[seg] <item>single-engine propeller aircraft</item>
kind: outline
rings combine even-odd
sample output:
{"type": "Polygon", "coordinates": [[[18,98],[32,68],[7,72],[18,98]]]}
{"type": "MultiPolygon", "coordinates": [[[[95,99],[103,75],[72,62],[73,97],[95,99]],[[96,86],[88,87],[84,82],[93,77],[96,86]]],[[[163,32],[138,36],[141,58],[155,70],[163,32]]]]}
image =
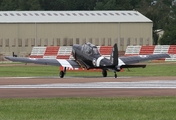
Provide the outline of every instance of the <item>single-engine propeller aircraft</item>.
{"type": "Polygon", "coordinates": [[[86,68],[87,70],[96,68],[101,69],[102,69],[102,73],[103,77],[106,77],[107,75],[107,70],[115,72],[114,73],[115,79],[117,76],[116,72],[119,72],[121,69],[126,68],[131,68],[140,67],[145,68],[146,66],[147,65],[136,64],[134,63],[142,62],[142,61],[159,59],[163,58],[167,58],[171,57],[167,54],[160,54],[142,55],[134,56],[122,57],[118,57],[118,51],[117,44],[114,44],[111,55],[110,54],[110,59],[103,57],[99,52],[97,46],[94,45],[88,42],[82,45],[77,44],[73,45],[72,50],[72,54],[74,58],[74,60],[58,59],[39,58],[35,58],[15,57],[4,57],[7,59],[11,61],[18,62],[31,63],[47,65],[61,66],[64,67],[64,70],[61,70],[60,73],[60,78],[63,78],[66,72],[66,69],[67,67],[72,68],[86,68]]]}

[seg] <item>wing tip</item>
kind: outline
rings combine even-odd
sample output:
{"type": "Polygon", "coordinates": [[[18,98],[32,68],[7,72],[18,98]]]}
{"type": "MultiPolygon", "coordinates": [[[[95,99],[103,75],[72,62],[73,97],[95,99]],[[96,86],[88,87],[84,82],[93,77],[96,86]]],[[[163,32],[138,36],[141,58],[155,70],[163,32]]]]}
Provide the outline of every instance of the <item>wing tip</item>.
{"type": "Polygon", "coordinates": [[[10,57],[6,56],[5,55],[5,59],[11,60],[10,59],[10,57]]]}

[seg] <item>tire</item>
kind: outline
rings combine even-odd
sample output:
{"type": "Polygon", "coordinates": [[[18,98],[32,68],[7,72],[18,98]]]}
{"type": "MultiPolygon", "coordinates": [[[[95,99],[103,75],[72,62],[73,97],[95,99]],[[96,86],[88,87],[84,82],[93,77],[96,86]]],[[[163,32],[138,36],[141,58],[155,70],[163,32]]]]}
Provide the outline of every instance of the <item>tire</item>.
{"type": "Polygon", "coordinates": [[[107,71],[106,70],[102,70],[102,73],[103,77],[107,77],[107,71]]]}
{"type": "Polygon", "coordinates": [[[117,78],[117,74],[115,72],[115,78],[117,78]]]}
{"type": "Polygon", "coordinates": [[[64,72],[62,71],[60,71],[60,78],[63,78],[64,76],[64,72]]]}

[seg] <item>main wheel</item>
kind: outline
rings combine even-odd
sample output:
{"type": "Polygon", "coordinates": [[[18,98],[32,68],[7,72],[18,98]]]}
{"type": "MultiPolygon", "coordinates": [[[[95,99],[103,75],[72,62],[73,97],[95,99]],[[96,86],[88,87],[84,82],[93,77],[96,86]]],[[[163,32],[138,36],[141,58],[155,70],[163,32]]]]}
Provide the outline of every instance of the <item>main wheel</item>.
{"type": "Polygon", "coordinates": [[[107,71],[106,70],[102,70],[102,73],[103,77],[107,77],[107,71]]]}
{"type": "Polygon", "coordinates": [[[60,78],[63,78],[64,76],[64,72],[62,71],[60,71],[60,78]]]}

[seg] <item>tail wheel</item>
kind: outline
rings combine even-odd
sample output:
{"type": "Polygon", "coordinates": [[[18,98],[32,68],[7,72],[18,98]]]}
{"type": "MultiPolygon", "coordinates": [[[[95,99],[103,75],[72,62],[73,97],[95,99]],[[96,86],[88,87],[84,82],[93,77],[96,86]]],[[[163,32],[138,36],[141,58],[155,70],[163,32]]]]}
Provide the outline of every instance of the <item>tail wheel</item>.
{"type": "Polygon", "coordinates": [[[107,77],[107,71],[106,70],[102,70],[102,73],[103,77],[107,77]]]}
{"type": "Polygon", "coordinates": [[[63,78],[64,76],[64,71],[60,71],[60,78],[63,78]]]}

